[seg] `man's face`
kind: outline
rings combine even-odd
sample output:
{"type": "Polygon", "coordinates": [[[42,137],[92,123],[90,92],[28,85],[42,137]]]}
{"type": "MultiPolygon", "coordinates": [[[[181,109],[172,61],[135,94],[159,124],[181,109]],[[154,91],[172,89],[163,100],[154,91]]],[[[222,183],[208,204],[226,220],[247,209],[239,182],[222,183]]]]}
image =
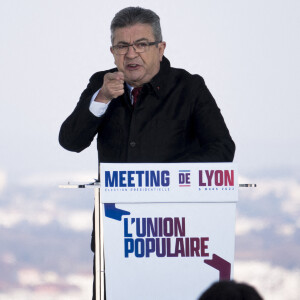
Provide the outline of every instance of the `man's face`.
{"type": "MultiPolygon", "coordinates": [[[[119,55],[114,53],[112,47],[110,51],[114,54],[115,63],[119,71],[124,73],[125,81],[129,84],[134,87],[142,86],[143,84],[148,82],[158,73],[166,44],[163,42],[157,45],[149,46],[147,51],[140,53],[136,53],[133,47],[129,47],[127,54],[119,55]]],[[[146,24],[137,24],[132,26],[116,29],[114,33],[114,38],[113,45],[126,44],[131,44],[137,41],[155,42],[155,40],[151,26],[146,24]]]]}

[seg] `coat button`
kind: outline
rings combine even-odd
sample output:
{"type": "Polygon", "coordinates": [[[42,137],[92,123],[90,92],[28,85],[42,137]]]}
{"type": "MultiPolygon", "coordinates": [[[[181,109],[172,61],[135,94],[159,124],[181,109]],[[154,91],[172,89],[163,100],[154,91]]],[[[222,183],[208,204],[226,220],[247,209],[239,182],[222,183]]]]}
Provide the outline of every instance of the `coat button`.
{"type": "Polygon", "coordinates": [[[130,145],[133,149],[136,145],[136,142],[132,141],[131,140],[130,145]]]}

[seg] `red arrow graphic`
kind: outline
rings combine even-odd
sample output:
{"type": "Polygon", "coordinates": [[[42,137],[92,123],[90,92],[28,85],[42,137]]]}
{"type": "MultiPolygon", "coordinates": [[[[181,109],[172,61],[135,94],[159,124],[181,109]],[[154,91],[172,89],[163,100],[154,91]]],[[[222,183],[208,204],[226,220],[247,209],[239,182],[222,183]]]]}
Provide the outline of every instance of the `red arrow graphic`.
{"type": "Polygon", "coordinates": [[[219,280],[230,280],[231,270],[231,264],[227,261],[215,254],[213,254],[212,259],[203,260],[205,261],[203,262],[214,268],[218,270],[219,270],[219,280]]]}

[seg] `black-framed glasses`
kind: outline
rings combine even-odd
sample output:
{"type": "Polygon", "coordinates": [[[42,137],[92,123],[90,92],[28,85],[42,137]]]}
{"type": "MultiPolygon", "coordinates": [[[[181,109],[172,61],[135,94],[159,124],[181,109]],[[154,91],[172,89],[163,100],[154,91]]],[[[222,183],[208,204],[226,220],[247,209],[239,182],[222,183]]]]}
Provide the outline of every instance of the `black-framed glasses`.
{"type": "Polygon", "coordinates": [[[129,50],[129,47],[132,46],[136,53],[142,53],[148,51],[149,47],[161,43],[161,41],[150,42],[144,41],[139,41],[131,44],[127,44],[123,43],[112,46],[113,52],[118,55],[122,55],[126,54],[129,50]]]}

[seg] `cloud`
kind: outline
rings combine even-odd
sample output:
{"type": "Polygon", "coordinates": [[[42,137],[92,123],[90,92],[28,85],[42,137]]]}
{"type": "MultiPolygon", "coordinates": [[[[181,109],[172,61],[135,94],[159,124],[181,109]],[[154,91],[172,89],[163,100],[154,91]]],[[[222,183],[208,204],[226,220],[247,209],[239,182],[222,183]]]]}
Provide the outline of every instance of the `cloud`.
{"type": "Polygon", "coordinates": [[[300,269],[291,270],[276,266],[266,262],[258,261],[237,261],[235,264],[235,270],[234,279],[240,282],[245,282],[252,285],[257,289],[264,299],[281,300],[283,299],[288,300],[295,300],[299,299],[300,291],[300,269]]]}
{"type": "Polygon", "coordinates": [[[4,171],[0,170],[0,193],[5,189],[7,182],[6,173],[4,171]]]}
{"type": "Polygon", "coordinates": [[[294,235],[297,229],[297,228],[296,224],[282,224],[279,226],[277,226],[276,231],[277,234],[284,236],[290,236],[294,235]]]}
{"type": "Polygon", "coordinates": [[[247,196],[253,200],[257,200],[270,194],[274,194],[276,197],[280,198],[287,195],[293,198],[299,198],[300,192],[300,186],[298,182],[293,178],[279,178],[267,179],[261,178],[257,179],[242,177],[244,176],[239,176],[239,183],[257,183],[257,188],[241,189],[241,191],[247,192],[247,196]]]}
{"type": "Polygon", "coordinates": [[[267,220],[260,218],[250,218],[239,214],[237,215],[236,224],[236,235],[245,235],[251,232],[252,231],[260,231],[270,226],[269,222],[267,220]]]}
{"type": "Polygon", "coordinates": [[[255,201],[261,201],[265,198],[270,197],[276,198],[281,200],[281,209],[283,213],[286,213],[292,217],[297,218],[300,223],[300,217],[299,219],[300,211],[300,185],[298,181],[294,178],[290,177],[291,178],[262,179],[251,179],[243,177],[239,177],[239,183],[244,182],[257,183],[257,188],[240,189],[240,198],[246,197],[247,199],[255,201]]]}
{"type": "Polygon", "coordinates": [[[294,216],[299,216],[300,212],[300,184],[294,180],[291,180],[289,183],[287,192],[283,199],[285,200],[282,203],[282,210],[287,213],[294,216]]]}
{"type": "Polygon", "coordinates": [[[25,299],[40,300],[38,299],[49,300],[55,299],[59,300],[72,299],[76,300],[85,299],[91,299],[92,295],[92,274],[77,273],[64,276],[52,271],[42,271],[35,268],[20,268],[17,273],[17,285],[15,289],[9,289],[1,291],[1,299],[5,300],[12,299],[20,300],[25,299]]]}
{"type": "Polygon", "coordinates": [[[67,182],[76,183],[89,183],[94,182],[94,180],[97,176],[96,172],[89,171],[84,172],[58,172],[38,173],[32,174],[28,176],[21,179],[20,180],[19,184],[24,187],[39,187],[56,186],[69,183],[67,182]]]}
{"type": "Polygon", "coordinates": [[[91,211],[87,210],[78,210],[76,211],[66,212],[65,210],[64,214],[59,218],[59,222],[64,226],[75,231],[81,231],[92,230],[92,216],[91,211]]]}
{"type": "Polygon", "coordinates": [[[15,265],[17,261],[15,254],[11,252],[5,252],[0,255],[0,263],[7,265],[15,265]]]}
{"type": "Polygon", "coordinates": [[[50,210],[36,209],[30,212],[22,211],[11,208],[2,208],[0,211],[0,225],[6,228],[11,228],[17,225],[22,222],[27,222],[32,225],[39,226],[44,226],[48,225],[52,222],[56,221],[64,227],[70,229],[74,231],[87,231],[92,229],[92,215],[90,210],[67,210],[59,209],[50,210]]]}
{"type": "Polygon", "coordinates": [[[7,228],[10,228],[16,225],[21,222],[24,218],[24,217],[20,211],[12,210],[8,209],[0,209],[0,225],[1,225],[7,228]]]}

